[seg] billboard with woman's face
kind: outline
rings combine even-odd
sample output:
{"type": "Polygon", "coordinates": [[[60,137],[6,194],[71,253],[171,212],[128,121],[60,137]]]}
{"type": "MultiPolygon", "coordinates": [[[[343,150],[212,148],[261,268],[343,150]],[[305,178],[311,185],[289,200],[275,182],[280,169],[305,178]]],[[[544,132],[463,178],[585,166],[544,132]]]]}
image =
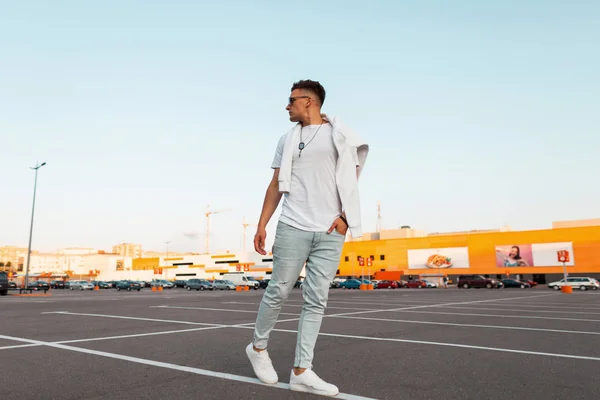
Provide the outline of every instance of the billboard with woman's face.
{"type": "Polygon", "coordinates": [[[565,264],[568,266],[574,266],[574,259],[572,243],[568,242],[566,243],[549,243],[527,244],[518,244],[498,246],[495,247],[496,253],[496,264],[498,268],[517,267],[535,267],[558,266],[564,265],[557,260],[557,252],[560,250],[567,250],[571,256],[570,262],[565,264]]]}

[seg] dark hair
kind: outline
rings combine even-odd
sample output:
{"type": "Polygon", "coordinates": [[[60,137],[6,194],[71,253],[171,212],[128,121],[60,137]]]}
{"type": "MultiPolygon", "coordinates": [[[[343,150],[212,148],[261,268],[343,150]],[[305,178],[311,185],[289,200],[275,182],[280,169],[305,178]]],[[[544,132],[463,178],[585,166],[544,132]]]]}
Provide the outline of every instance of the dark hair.
{"type": "Polygon", "coordinates": [[[325,98],[326,94],[325,90],[321,84],[317,81],[307,80],[301,80],[294,83],[291,89],[292,91],[297,89],[301,89],[313,92],[319,99],[320,105],[323,105],[325,98]]]}
{"type": "Polygon", "coordinates": [[[511,247],[517,250],[517,255],[513,258],[515,259],[517,259],[515,260],[521,259],[520,253],[520,249],[519,246],[515,246],[517,245],[511,247]]]}

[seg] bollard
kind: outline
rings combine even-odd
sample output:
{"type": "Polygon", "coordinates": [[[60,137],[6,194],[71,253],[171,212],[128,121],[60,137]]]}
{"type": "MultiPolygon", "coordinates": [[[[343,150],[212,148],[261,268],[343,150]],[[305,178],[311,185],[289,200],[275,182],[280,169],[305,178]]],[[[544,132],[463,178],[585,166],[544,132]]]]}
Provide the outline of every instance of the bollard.
{"type": "Polygon", "coordinates": [[[570,286],[569,286],[566,285],[561,287],[561,292],[564,293],[573,293],[573,288],[570,286]]]}

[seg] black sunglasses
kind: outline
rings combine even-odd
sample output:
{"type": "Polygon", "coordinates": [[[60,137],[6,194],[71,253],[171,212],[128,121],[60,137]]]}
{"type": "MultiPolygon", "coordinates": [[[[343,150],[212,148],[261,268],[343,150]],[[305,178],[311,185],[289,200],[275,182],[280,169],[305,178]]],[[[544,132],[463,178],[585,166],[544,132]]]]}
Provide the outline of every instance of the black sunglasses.
{"type": "Polygon", "coordinates": [[[290,97],[288,100],[288,105],[292,105],[295,101],[296,100],[302,98],[304,98],[313,99],[309,96],[297,96],[295,97],[290,97]]]}

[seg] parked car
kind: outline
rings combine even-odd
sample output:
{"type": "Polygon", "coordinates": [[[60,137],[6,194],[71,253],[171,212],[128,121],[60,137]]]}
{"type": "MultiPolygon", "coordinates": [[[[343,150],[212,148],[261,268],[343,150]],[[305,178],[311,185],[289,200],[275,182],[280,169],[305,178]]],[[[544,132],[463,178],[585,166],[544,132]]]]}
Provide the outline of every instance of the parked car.
{"type": "Polygon", "coordinates": [[[173,283],[175,287],[185,288],[186,281],[184,280],[175,280],[173,283]]]}
{"type": "Polygon", "coordinates": [[[65,289],[65,282],[62,280],[54,280],[50,282],[50,287],[53,289],[65,289]]]}
{"type": "Polygon", "coordinates": [[[408,281],[406,285],[407,288],[427,288],[428,286],[426,281],[422,280],[411,280],[413,281],[408,281]]]}
{"type": "Polygon", "coordinates": [[[522,282],[525,282],[529,284],[532,288],[538,285],[538,283],[532,280],[527,280],[521,279],[522,282]]]}
{"type": "Polygon", "coordinates": [[[345,281],[340,283],[340,288],[349,289],[359,289],[361,284],[369,284],[372,282],[370,281],[365,279],[361,281],[362,280],[356,279],[348,279],[345,281]]]}
{"type": "Polygon", "coordinates": [[[220,290],[235,290],[236,286],[231,281],[225,280],[215,280],[213,283],[214,288],[220,290]]]}
{"type": "Polygon", "coordinates": [[[28,284],[28,288],[32,289],[33,290],[48,290],[50,289],[50,285],[47,282],[43,281],[30,281],[28,284]]]}
{"type": "Polygon", "coordinates": [[[481,275],[460,275],[458,279],[458,288],[489,288],[487,289],[496,288],[500,288],[503,286],[502,282],[490,278],[486,278],[481,275]]]}
{"type": "Polygon", "coordinates": [[[9,283],[8,279],[8,275],[6,272],[2,271],[1,273],[0,271],[0,296],[6,296],[8,293],[9,283]]]}
{"type": "Polygon", "coordinates": [[[141,286],[140,283],[133,281],[128,280],[124,280],[122,281],[118,281],[116,285],[117,292],[118,291],[125,290],[130,291],[134,290],[139,291],[141,290],[141,286]]]}
{"type": "Polygon", "coordinates": [[[213,290],[216,288],[213,284],[208,281],[204,279],[189,279],[186,283],[185,289],[189,291],[193,289],[202,291],[205,290],[213,290]]]}
{"type": "Polygon", "coordinates": [[[521,281],[514,279],[503,279],[502,282],[504,288],[520,288],[522,289],[529,288],[532,286],[528,283],[523,281],[521,281]]]}
{"type": "MultiPolygon", "coordinates": [[[[600,287],[600,283],[596,279],[587,277],[567,277],[566,285],[583,291],[590,289],[593,290],[598,290],[600,287]]],[[[548,288],[556,290],[560,290],[561,286],[565,286],[565,281],[563,278],[562,280],[554,282],[548,284],[548,288]]]]}
{"type": "Polygon", "coordinates": [[[87,290],[93,290],[95,286],[91,283],[86,281],[80,280],[74,280],[76,281],[71,281],[70,286],[70,290],[82,290],[80,291],[87,290]]]}
{"type": "Polygon", "coordinates": [[[91,283],[94,287],[97,286],[100,288],[98,289],[109,289],[110,287],[110,286],[107,282],[101,281],[92,281],[91,283]]]}
{"type": "Polygon", "coordinates": [[[8,284],[8,288],[11,289],[16,289],[17,287],[17,283],[13,281],[9,281],[8,284]]]}
{"type": "Polygon", "coordinates": [[[158,287],[162,286],[164,290],[164,288],[171,289],[175,287],[174,283],[167,280],[161,279],[157,279],[152,282],[152,286],[157,287],[158,287]]]}
{"type": "Polygon", "coordinates": [[[259,287],[263,289],[266,289],[269,284],[269,283],[271,279],[264,279],[260,281],[259,282],[259,287]]]}
{"type": "Polygon", "coordinates": [[[347,289],[359,289],[361,284],[361,281],[356,279],[349,279],[340,283],[340,288],[347,289]]]}
{"type": "Polygon", "coordinates": [[[379,281],[375,287],[374,285],[374,288],[381,289],[386,289],[384,288],[390,289],[394,289],[398,288],[398,285],[396,281],[384,280],[380,281],[379,281]]]}

